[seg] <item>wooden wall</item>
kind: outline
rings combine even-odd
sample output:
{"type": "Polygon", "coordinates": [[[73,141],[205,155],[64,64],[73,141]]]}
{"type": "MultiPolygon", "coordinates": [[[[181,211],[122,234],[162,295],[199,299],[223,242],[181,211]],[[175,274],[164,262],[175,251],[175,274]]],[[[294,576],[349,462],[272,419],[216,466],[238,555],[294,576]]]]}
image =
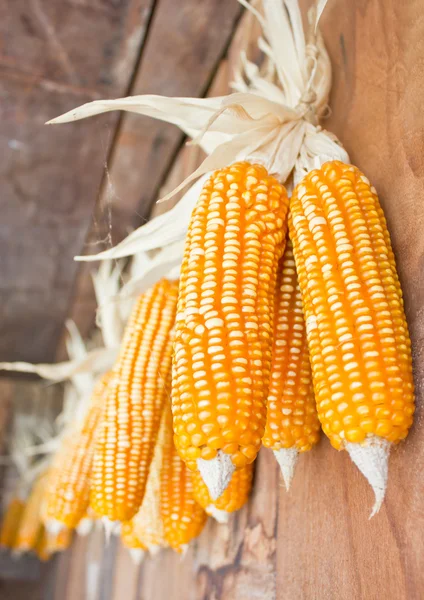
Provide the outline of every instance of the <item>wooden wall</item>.
{"type": "MultiPolygon", "coordinates": [[[[331,101],[332,115],[324,125],[336,133],[345,145],[352,159],[377,187],[388,220],[405,295],[405,302],[413,343],[417,404],[416,423],[406,443],[392,452],[387,498],[378,516],[368,521],[373,494],[345,453],[336,453],[324,439],[316,450],[301,458],[291,492],[286,494],[272,454],[263,450],[258,461],[254,493],[249,505],[232,519],[228,528],[211,522],[183,559],[166,550],[155,558],[147,558],[140,568],[134,566],[125,552],[114,540],[106,549],[99,533],[80,541],[53,565],[44,598],[58,600],[90,599],[99,600],[202,600],[421,600],[424,596],[424,435],[423,431],[424,267],[424,114],[421,107],[424,101],[424,0],[329,0],[321,24],[333,65],[334,81],[331,101]],[[86,593],[89,572],[96,584],[91,598],[86,593]],[[89,560],[98,565],[98,578],[86,568],[89,560]]],[[[170,127],[154,136],[147,121],[138,117],[122,118],[109,157],[110,180],[114,186],[113,205],[116,214],[125,213],[130,224],[146,185],[150,204],[165,173],[169,170],[169,183],[180,179],[200,158],[194,149],[178,150],[181,140],[170,127]],[[150,189],[151,153],[166,157],[167,166],[158,176],[156,187],[150,189]],[[144,127],[148,127],[146,146],[140,141],[144,127]],[[163,154],[159,149],[164,139],[171,149],[163,154]]],[[[242,22],[227,58],[222,61],[214,79],[211,93],[222,93],[227,87],[235,50],[248,25],[242,22]]],[[[169,93],[166,76],[154,86],[156,67],[136,90],[169,93]]],[[[90,294],[80,271],[80,291],[74,303],[75,314],[81,314],[81,305],[88,306],[90,294]]],[[[191,11],[207,5],[228,11],[236,6],[235,1],[210,2],[194,1],[191,11]]],[[[187,46],[180,64],[202,53],[198,46],[187,46]]],[[[56,133],[65,140],[77,135],[72,125],[56,133]]],[[[84,129],[84,143],[93,144],[94,130],[84,129]]],[[[165,0],[158,0],[152,19],[157,18],[165,0]]],[[[105,199],[112,189],[105,184],[100,198],[105,199]]],[[[197,89],[199,94],[207,88],[207,77],[197,89]]],[[[209,37],[201,47],[205,53],[212,43],[209,37]]],[[[196,31],[205,22],[199,19],[191,25],[196,31]]],[[[139,81],[143,60],[131,85],[139,81]]],[[[224,20],[235,24],[235,11],[224,20]]],[[[95,128],[106,127],[97,119],[95,128]]],[[[154,34],[145,42],[154,44],[154,34]]],[[[84,197],[92,199],[87,188],[84,197]]],[[[183,0],[178,7],[190,4],[183,0]]]]}

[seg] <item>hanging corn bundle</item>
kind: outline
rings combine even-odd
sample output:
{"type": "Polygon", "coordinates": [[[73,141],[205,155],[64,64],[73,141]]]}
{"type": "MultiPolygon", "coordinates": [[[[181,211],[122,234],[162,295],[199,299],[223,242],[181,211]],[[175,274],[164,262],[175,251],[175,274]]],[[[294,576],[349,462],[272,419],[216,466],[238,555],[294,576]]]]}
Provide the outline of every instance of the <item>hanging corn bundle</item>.
{"type": "MultiPolygon", "coordinates": [[[[410,343],[388,230],[374,189],[356,168],[349,166],[349,157],[334,136],[318,127],[319,119],[326,113],[331,81],[331,67],[317,24],[326,2],[318,2],[310,14],[306,40],[297,1],[262,0],[263,16],[243,0],[243,4],[258,16],[264,35],[258,43],[266,58],[261,71],[244,57],[235,83],[236,93],[220,98],[200,99],[147,96],[92,102],[54,120],[64,122],[118,109],[133,111],[176,124],[210,155],[177,190],[204,173],[212,172],[191,217],[187,208],[194,198],[189,192],[180,212],[160,221],[166,233],[160,244],[174,241],[171,224],[174,218],[182,238],[188,230],[184,253],[177,326],[173,392],[175,438],[178,450],[191,468],[199,468],[214,499],[226,488],[234,470],[254,460],[263,433],[272,333],[272,298],[274,293],[276,261],[282,252],[285,235],[286,196],[282,185],[292,176],[296,186],[291,203],[290,231],[306,319],[306,333],[319,418],[334,447],[347,451],[374,488],[377,511],[383,499],[387,480],[388,452],[392,445],[405,437],[412,422],[413,406],[410,343]],[[258,230],[268,231],[266,245],[261,246],[259,232],[247,232],[253,212],[258,230]],[[238,288],[244,277],[252,277],[253,287],[238,288]],[[252,256],[245,262],[245,245],[252,240],[252,256]],[[260,278],[262,259],[268,264],[265,279],[260,278]],[[270,320],[264,319],[265,306],[270,320]]],[[[154,223],[140,229],[115,248],[91,258],[112,258],[155,246],[154,223]]],[[[284,422],[283,401],[280,414],[269,414],[266,441],[278,420],[284,422]]],[[[293,423],[292,440],[297,439],[297,424],[293,423]]],[[[275,390],[271,389],[271,407],[274,411],[275,390]]],[[[302,372],[301,360],[296,366],[302,372]]]]}
{"type": "Polygon", "coordinates": [[[236,511],[243,507],[248,500],[252,485],[253,475],[253,463],[251,463],[235,471],[228,486],[218,499],[214,500],[211,497],[208,489],[199,472],[194,472],[192,476],[193,480],[193,496],[197,503],[205,510],[207,514],[213,517],[220,523],[226,523],[231,513],[236,511]]]}
{"type": "Polygon", "coordinates": [[[162,464],[160,478],[160,509],[164,530],[164,536],[168,545],[178,552],[184,552],[190,541],[199,535],[203,528],[207,517],[206,513],[195,500],[193,494],[193,475],[179,456],[173,442],[171,413],[169,405],[165,405],[165,434],[162,464]]]}
{"type": "Polygon", "coordinates": [[[128,521],[136,514],[142,502],[159,427],[164,401],[169,392],[166,387],[171,366],[172,340],[172,331],[174,327],[178,286],[176,282],[162,280],[140,297],[134,308],[126,328],[118,361],[114,368],[106,399],[104,415],[98,431],[93,461],[92,483],[90,494],[90,504],[97,516],[105,517],[111,521],[128,521]]]}
{"type": "Polygon", "coordinates": [[[312,378],[303,312],[301,295],[298,282],[291,241],[288,238],[285,251],[279,265],[275,303],[274,337],[270,387],[268,397],[266,430],[262,443],[273,450],[281,469],[287,490],[289,489],[293,476],[298,454],[309,450],[318,442],[320,429],[312,383],[312,378]]]}

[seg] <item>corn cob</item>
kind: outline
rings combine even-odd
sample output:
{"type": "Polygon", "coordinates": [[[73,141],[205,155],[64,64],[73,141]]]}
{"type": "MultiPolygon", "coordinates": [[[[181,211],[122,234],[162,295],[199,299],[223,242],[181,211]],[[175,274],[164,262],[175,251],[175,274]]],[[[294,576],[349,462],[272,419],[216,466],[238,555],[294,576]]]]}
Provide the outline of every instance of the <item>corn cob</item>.
{"type": "Polygon", "coordinates": [[[295,268],[292,243],[287,239],[286,248],[279,264],[275,302],[273,353],[267,411],[267,422],[264,436],[262,440],[263,445],[272,449],[280,465],[287,490],[289,489],[293,475],[298,453],[310,450],[312,446],[318,442],[320,429],[312,383],[312,379],[301,296],[295,268]]]}
{"type": "Polygon", "coordinates": [[[181,553],[190,541],[199,535],[206,521],[206,512],[194,501],[192,474],[180,458],[173,442],[172,427],[170,408],[166,405],[165,424],[165,435],[163,449],[163,456],[160,479],[160,510],[164,528],[165,538],[170,547],[181,553]]]}
{"type": "Polygon", "coordinates": [[[205,184],[190,221],[182,265],[177,315],[172,397],[176,446],[180,455],[191,470],[200,470],[213,498],[219,497],[230,480],[234,468],[241,468],[255,459],[260,446],[266,419],[266,399],[271,363],[273,308],[278,261],[284,248],[288,199],[284,187],[261,166],[243,162],[215,172],[205,184]]]}
{"type": "Polygon", "coordinates": [[[95,436],[105,402],[108,387],[112,374],[107,372],[98,382],[94,389],[87,412],[82,423],[65,437],[56,455],[48,478],[46,490],[46,498],[43,511],[43,519],[46,524],[52,520],[70,528],[76,527],[86,513],[89,503],[89,497],[92,461],[94,450],[95,436]]]}
{"type": "Polygon", "coordinates": [[[309,173],[295,189],[291,202],[290,231],[302,294],[318,413],[324,431],[335,448],[348,450],[351,457],[373,486],[376,499],[372,515],[379,509],[383,500],[387,481],[387,467],[390,445],[405,438],[413,420],[414,402],[410,343],[400,287],[386,222],[375,191],[366,178],[357,168],[334,160],[309,173]]]}
{"type": "Polygon", "coordinates": [[[253,464],[251,463],[233,473],[231,480],[228,486],[221,496],[216,500],[212,500],[207,487],[204,482],[199,472],[192,473],[193,481],[193,496],[196,501],[209,515],[214,517],[218,522],[227,522],[229,513],[239,510],[247,501],[251,490],[253,475],[253,464]]]}
{"type": "Polygon", "coordinates": [[[164,400],[169,392],[165,384],[168,379],[172,361],[172,331],[174,326],[178,287],[177,282],[162,280],[140,297],[134,308],[125,332],[122,347],[106,399],[105,416],[100,425],[94,455],[90,504],[96,514],[111,520],[128,521],[137,513],[142,501],[159,426],[164,400]]]}
{"type": "Polygon", "coordinates": [[[61,530],[55,533],[52,533],[46,530],[47,543],[46,541],[46,550],[50,555],[57,552],[61,552],[69,548],[72,541],[73,534],[73,530],[69,528],[65,527],[66,528],[61,528],[61,530]]]}
{"type": "Polygon", "coordinates": [[[44,493],[46,481],[48,473],[45,473],[36,480],[30,493],[21,517],[17,534],[13,546],[13,550],[17,553],[27,552],[35,548],[38,539],[43,526],[41,518],[41,509],[45,494],[44,493]]]}
{"type": "Polygon", "coordinates": [[[45,562],[51,557],[51,553],[48,548],[48,540],[47,533],[44,527],[42,527],[37,541],[34,549],[36,555],[40,561],[45,562]]]}
{"type": "Polygon", "coordinates": [[[150,553],[154,553],[162,547],[167,546],[164,534],[163,524],[160,512],[160,474],[163,458],[166,429],[170,424],[166,417],[166,411],[163,411],[160,428],[151,465],[147,482],[145,495],[139,511],[133,518],[134,527],[134,531],[138,538],[148,549],[150,553]]]}
{"type": "Polygon", "coordinates": [[[25,507],[25,502],[18,497],[14,497],[8,505],[4,514],[1,526],[0,535],[0,547],[13,548],[19,526],[25,507]]]}
{"type": "Polygon", "coordinates": [[[123,545],[128,549],[133,560],[136,564],[140,564],[144,556],[144,553],[147,547],[142,543],[135,530],[134,520],[129,521],[121,523],[121,540],[123,545]]]}

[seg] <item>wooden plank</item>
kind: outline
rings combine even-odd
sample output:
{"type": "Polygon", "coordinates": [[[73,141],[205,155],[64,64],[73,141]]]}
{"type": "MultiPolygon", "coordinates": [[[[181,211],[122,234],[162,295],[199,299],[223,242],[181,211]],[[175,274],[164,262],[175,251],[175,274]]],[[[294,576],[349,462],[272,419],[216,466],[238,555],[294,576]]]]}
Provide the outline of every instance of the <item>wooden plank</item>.
{"type": "Polygon", "coordinates": [[[124,94],[137,60],[153,0],[125,0],[115,3],[68,1],[10,0],[2,4],[0,23],[0,115],[3,125],[0,141],[1,163],[0,168],[1,196],[0,253],[2,257],[0,327],[0,360],[25,360],[35,362],[52,360],[69,306],[76,269],[72,259],[84,243],[117,117],[113,115],[102,120],[78,125],[74,128],[44,127],[46,120],[76,105],[97,98],[124,94]]]}
{"type": "MultiPolygon", "coordinates": [[[[158,0],[143,53],[141,62],[131,89],[131,95],[150,93],[172,96],[201,96],[207,91],[211,78],[225,51],[242,10],[238,2],[221,0],[185,0],[179,3],[172,0],[158,0]]],[[[147,218],[160,188],[182,142],[183,136],[176,127],[136,115],[124,114],[109,161],[92,228],[85,247],[86,254],[95,253],[121,240],[128,232],[147,218]]],[[[89,274],[93,266],[81,264],[79,272],[76,295],[70,314],[85,335],[92,325],[95,305],[89,274]]]]}

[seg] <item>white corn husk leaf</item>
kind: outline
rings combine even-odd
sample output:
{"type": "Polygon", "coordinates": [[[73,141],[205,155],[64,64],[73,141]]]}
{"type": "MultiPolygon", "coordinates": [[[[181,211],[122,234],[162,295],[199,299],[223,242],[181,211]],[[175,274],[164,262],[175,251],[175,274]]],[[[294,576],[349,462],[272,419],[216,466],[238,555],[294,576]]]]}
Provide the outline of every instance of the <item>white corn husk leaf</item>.
{"type": "Polygon", "coordinates": [[[120,315],[119,307],[115,301],[117,295],[120,287],[121,275],[121,268],[112,261],[104,261],[100,266],[98,270],[92,276],[95,293],[98,306],[96,322],[101,331],[103,340],[106,348],[118,349],[121,341],[124,328],[124,323],[120,315]]]}
{"type": "MultiPolygon", "coordinates": [[[[266,56],[265,66],[260,70],[242,54],[240,68],[235,74],[234,93],[216,98],[169,98],[150,95],[91,102],[54,119],[49,123],[63,123],[114,110],[124,110],[150,116],[176,125],[209,154],[196,171],[164,199],[168,198],[199,176],[226,166],[238,160],[247,160],[263,164],[269,172],[285,183],[293,172],[295,181],[299,180],[305,172],[327,160],[337,158],[349,163],[349,157],[334,136],[318,127],[318,119],[326,112],[331,84],[331,64],[318,28],[319,19],[326,5],[326,0],[319,0],[310,11],[308,28],[305,36],[298,0],[262,0],[263,16],[245,0],[239,1],[259,19],[264,35],[258,39],[258,46],[266,56]]],[[[186,232],[191,211],[186,211],[183,200],[169,211],[169,221],[165,214],[135,231],[116,247],[94,256],[78,257],[79,260],[93,260],[131,255],[152,248],[152,239],[160,239],[160,233],[166,233],[162,239],[162,246],[182,238],[186,232]]]]}
{"type": "Polygon", "coordinates": [[[62,362],[54,364],[44,363],[35,364],[24,362],[0,362],[0,370],[19,372],[32,373],[56,383],[66,380],[78,374],[88,372],[95,374],[100,374],[105,372],[110,369],[114,362],[117,355],[117,349],[98,348],[87,353],[87,357],[62,362]]]}

